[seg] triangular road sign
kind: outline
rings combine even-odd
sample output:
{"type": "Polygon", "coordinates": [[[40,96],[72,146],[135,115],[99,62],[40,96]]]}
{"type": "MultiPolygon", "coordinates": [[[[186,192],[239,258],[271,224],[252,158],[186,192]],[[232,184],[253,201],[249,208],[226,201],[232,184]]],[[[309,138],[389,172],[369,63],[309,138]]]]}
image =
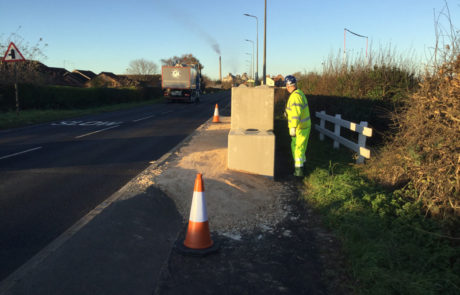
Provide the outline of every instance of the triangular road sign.
{"type": "Polygon", "coordinates": [[[16,46],[12,41],[9,45],[7,50],[2,60],[2,61],[7,62],[25,61],[25,59],[16,46]]]}

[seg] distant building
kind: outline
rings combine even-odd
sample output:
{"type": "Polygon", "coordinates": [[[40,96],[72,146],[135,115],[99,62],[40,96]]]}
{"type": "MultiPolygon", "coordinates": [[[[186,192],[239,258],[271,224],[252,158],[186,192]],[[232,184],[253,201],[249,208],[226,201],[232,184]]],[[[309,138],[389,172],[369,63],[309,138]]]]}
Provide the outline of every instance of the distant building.
{"type": "Polygon", "coordinates": [[[133,81],[137,82],[136,86],[147,87],[161,87],[161,75],[159,74],[155,74],[151,75],[116,75],[121,78],[126,78],[133,81]]]}
{"type": "Polygon", "coordinates": [[[120,82],[118,77],[114,74],[110,72],[101,72],[86,83],[87,88],[88,87],[109,87],[113,88],[117,87],[121,87],[122,85],[120,82]]]}
{"type": "Polygon", "coordinates": [[[60,85],[62,85],[66,84],[65,82],[64,75],[69,71],[64,68],[51,67],[47,67],[47,69],[43,71],[48,74],[50,78],[60,85]]]}
{"type": "Polygon", "coordinates": [[[70,72],[68,72],[64,74],[64,78],[65,80],[68,84],[68,86],[82,87],[86,84],[85,83],[89,81],[88,79],[76,73],[70,72]]]}
{"type": "Polygon", "coordinates": [[[276,87],[280,87],[285,86],[284,83],[284,77],[280,74],[272,78],[274,81],[274,83],[276,87]]]}
{"type": "Polygon", "coordinates": [[[74,70],[71,72],[81,76],[87,80],[87,81],[92,79],[97,76],[94,72],[87,70],[74,70]]]}
{"type": "Polygon", "coordinates": [[[222,83],[229,83],[233,84],[235,82],[236,78],[235,76],[230,73],[228,75],[222,78],[222,83]]]}
{"type": "Polygon", "coordinates": [[[72,72],[68,72],[64,74],[64,78],[68,86],[84,87],[90,80],[97,76],[94,72],[90,71],[80,70],[73,70],[72,72]]]}
{"type": "Polygon", "coordinates": [[[27,60],[19,63],[4,63],[0,62],[0,83],[14,83],[14,79],[11,78],[16,74],[23,83],[33,83],[49,85],[69,85],[64,76],[68,71],[63,68],[49,67],[38,61],[32,60],[27,60]]]}
{"type": "Polygon", "coordinates": [[[275,86],[275,81],[271,78],[268,76],[266,78],[266,85],[269,86],[275,86]]]}
{"type": "Polygon", "coordinates": [[[140,85],[140,82],[129,77],[125,75],[117,75],[111,72],[101,72],[96,76],[86,83],[86,87],[108,87],[112,88],[127,87],[136,87],[140,85]]]}

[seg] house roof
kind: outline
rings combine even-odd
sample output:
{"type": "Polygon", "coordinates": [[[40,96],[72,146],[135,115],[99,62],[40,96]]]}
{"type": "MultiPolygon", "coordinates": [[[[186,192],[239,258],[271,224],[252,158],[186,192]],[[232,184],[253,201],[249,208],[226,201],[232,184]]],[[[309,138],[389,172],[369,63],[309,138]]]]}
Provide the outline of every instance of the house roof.
{"type": "Polygon", "coordinates": [[[274,77],[273,78],[274,81],[280,81],[278,80],[284,81],[284,77],[280,74],[274,77]]]}
{"type": "Polygon", "coordinates": [[[64,68],[52,67],[47,67],[47,72],[55,74],[59,76],[63,76],[69,71],[64,68]]]}
{"type": "Polygon", "coordinates": [[[90,80],[95,77],[97,76],[94,72],[87,70],[73,70],[72,73],[75,73],[80,75],[84,77],[88,80],[90,80]]]}
{"type": "Polygon", "coordinates": [[[120,77],[111,72],[102,72],[97,76],[101,75],[105,75],[110,77],[114,79],[120,78],[120,77]]]}
{"type": "Polygon", "coordinates": [[[72,72],[66,72],[68,73],[64,74],[64,77],[66,77],[76,81],[82,84],[83,84],[89,80],[84,76],[78,73],[72,72]]]}

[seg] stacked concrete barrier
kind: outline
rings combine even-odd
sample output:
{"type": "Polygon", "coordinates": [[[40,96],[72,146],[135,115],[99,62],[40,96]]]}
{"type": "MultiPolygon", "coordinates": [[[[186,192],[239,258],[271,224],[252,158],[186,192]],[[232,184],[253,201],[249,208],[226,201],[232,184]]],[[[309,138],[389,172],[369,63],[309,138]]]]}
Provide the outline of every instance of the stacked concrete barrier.
{"type": "Polygon", "coordinates": [[[231,105],[231,129],[228,136],[228,168],[234,170],[273,177],[274,176],[275,150],[275,136],[273,132],[274,124],[274,111],[275,89],[267,86],[262,86],[251,88],[243,86],[232,88],[231,105]]]}

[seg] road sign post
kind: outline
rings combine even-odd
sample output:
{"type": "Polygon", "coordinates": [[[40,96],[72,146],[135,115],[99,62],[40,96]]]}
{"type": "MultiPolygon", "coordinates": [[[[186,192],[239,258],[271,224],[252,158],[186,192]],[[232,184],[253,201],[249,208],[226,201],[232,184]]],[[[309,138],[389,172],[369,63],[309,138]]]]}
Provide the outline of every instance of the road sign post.
{"type": "MultiPolygon", "coordinates": [[[[17,47],[12,41],[9,45],[7,50],[2,60],[2,62],[17,62],[24,61],[25,61],[25,59],[17,47]]],[[[19,104],[18,85],[17,68],[17,64],[15,63],[14,68],[15,84],[15,93],[16,109],[17,117],[19,114],[19,104]]]]}

